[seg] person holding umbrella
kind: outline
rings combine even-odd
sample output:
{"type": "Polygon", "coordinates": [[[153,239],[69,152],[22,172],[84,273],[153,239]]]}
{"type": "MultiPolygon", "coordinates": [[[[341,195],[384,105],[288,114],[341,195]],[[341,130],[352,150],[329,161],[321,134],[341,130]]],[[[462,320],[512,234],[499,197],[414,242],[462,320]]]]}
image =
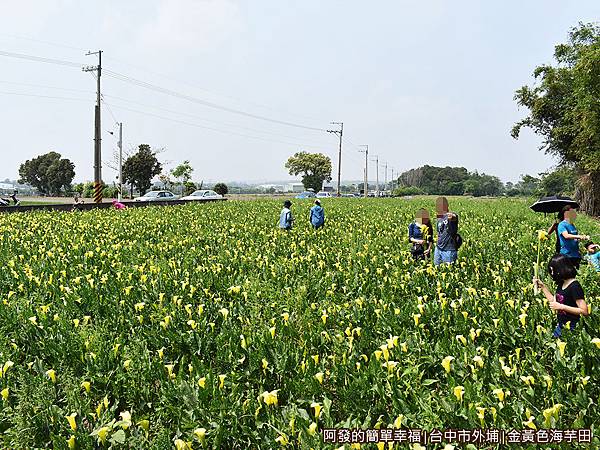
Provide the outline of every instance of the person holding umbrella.
{"type": "Polygon", "coordinates": [[[557,230],[560,223],[564,220],[565,216],[565,212],[573,208],[569,205],[565,205],[557,215],[557,218],[550,227],[547,232],[548,236],[550,236],[555,233],[556,235],[556,254],[560,253],[561,246],[560,241],[560,237],[557,230]]]}
{"type": "Polygon", "coordinates": [[[589,236],[579,235],[573,223],[576,217],[576,210],[580,205],[570,197],[556,196],[542,197],[529,208],[536,212],[551,213],[558,213],[558,217],[559,221],[552,225],[548,231],[548,234],[557,233],[556,253],[566,255],[577,269],[581,261],[581,255],[579,252],[578,244],[581,239],[585,240],[589,236]]]}

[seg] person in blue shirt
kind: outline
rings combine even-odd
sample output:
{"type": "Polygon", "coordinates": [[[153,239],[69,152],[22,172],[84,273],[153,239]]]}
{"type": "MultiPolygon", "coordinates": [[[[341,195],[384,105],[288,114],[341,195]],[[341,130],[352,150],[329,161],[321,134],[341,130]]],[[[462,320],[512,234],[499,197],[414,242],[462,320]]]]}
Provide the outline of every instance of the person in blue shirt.
{"type": "Polygon", "coordinates": [[[284,203],[284,207],[280,214],[279,224],[279,228],[285,230],[291,230],[292,228],[294,219],[291,210],[292,203],[288,199],[284,203]]]}
{"type": "Polygon", "coordinates": [[[587,255],[584,256],[584,260],[585,258],[595,270],[596,272],[600,272],[600,245],[596,244],[591,241],[587,241],[584,245],[587,251],[587,255]]]}
{"type": "Polygon", "coordinates": [[[560,242],[560,251],[559,253],[569,258],[576,269],[578,269],[581,261],[581,255],[579,249],[579,240],[590,240],[589,236],[583,235],[579,235],[577,230],[573,223],[577,215],[575,209],[570,209],[564,213],[564,220],[558,224],[557,231],[560,242]]]}
{"type": "Polygon", "coordinates": [[[429,212],[425,209],[419,209],[416,214],[415,221],[410,224],[408,228],[408,237],[411,244],[411,253],[415,261],[424,260],[430,256],[433,243],[433,228],[429,216],[429,212]]]}
{"type": "Polygon", "coordinates": [[[310,210],[310,221],[314,229],[318,229],[324,226],[325,218],[324,208],[321,205],[320,200],[315,200],[315,204],[310,210]]]}

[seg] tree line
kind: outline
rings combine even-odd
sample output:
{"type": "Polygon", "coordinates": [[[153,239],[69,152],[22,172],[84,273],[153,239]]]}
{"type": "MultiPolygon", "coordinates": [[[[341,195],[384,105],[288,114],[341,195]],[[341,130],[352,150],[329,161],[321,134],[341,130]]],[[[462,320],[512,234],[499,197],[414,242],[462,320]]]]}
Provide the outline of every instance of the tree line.
{"type": "Polygon", "coordinates": [[[439,167],[427,165],[402,173],[396,181],[399,187],[394,191],[394,195],[457,195],[488,196],[534,196],[557,195],[573,195],[575,188],[575,181],[576,173],[574,169],[562,166],[555,170],[539,174],[537,177],[528,174],[522,175],[517,183],[508,182],[504,184],[498,177],[475,171],[470,173],[465,167],[439,167]]]}
{"type": "MultiPolygon", "coordinates": [[[[177,166],[168,173],[163,173],[163,166],[157,156],[160,150],[153,149],[147,144],[140,144],[135,152],[127,157],[123,163],[122,172],[124,186],[128,186],[131,198],[135,190],[142,194],[151,189],[153,179],[158,175],[164,189],[172,189],[181,186],[180,194],[187,195],[196,190],[199,186],[190,181],[194,169],[187,160],[177,166]],[[178,180],[179,182],[172,181],[171,176],[178,180]]],[[[19,166],[19,183],[31,184],[40,194],[57,196],[70,195],[76,192],[85,197],[93,197],[93,183],[81,183],[74,185],[72,183],[75,176],[75,165],[67,158],[63,158],[58,152],[52,151],[26,161],[19,166]]],[[[118,193],[118,187],[114,182],[112,186],[104,185],[104,197],[116,197],[118,193]]],[[[213,188],[218,194],[225,195],[229,191],[225,183],[217,183],[213,188]]]]}

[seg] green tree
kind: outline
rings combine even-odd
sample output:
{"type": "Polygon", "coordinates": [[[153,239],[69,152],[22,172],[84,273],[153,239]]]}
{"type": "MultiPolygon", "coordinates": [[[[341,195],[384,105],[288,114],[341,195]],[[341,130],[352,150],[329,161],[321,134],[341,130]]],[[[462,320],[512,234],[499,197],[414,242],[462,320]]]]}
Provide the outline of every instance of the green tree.
{"type": "Polygon", "coordinates": [[[74,165],[69,159],[61,158],[60,154],[52,151],[22,163],[19,169],[20,183],[27,183],[33,186],[41,192],[45,194],[60,195],[61,191],[68,191],[75,174],[74,165]]]}
{"type": "Polygon", "coordinates": [[[575,181],[577,177],[575,170],[573,168],[564,166],[566,167],[560,167],[553,171],[540,174],[542,177],[540,181],[539,190],[540,195],[548,196],[553,195],[561,195],[570,196],[574,194],[575,190],[575,181]]]}
{"type": "Polygon", "coordinates": [[[502,183],[498,177],[493,176],[482,173],[475,172],[470,175],[469,179],[465,183],[465,191],[476,197],[485,196],[497,196],[501,194],[503,190],[503,186],[502,183]]]}
{"type": "Polygon", "coordinates": [[[196,191],[197,187],[195,183],[191,181],[186,181],[184,184],[184,195],[189,195],[196,191]]]}
{"type": "Polygon", "coordinates": [[[284,167],[289,170],[289,174],[296,176],[302,173],[302,183],[306,189],[311,188],[316,192],[321,190],[324,181],[331,181],[331,169],[332,171],[331,159],[327,156],[320,153],[297,152],[293,156],[289,158],[284,167]]]}
{"type": "Polygon", "coordinates": [[[142,144],[138,146],[138,151],[126,159],[123,165],[123,177],[124,181],[136,187],[141,195],[150,189],[153,177],[160,174],[162,170],[162,166],[156,157],[157,151],[151,149],[149,145],[142,144]]]}
{"type": "Polygon", "coordinates": [[[517,139],[523,128],[530,128],[543,139],[540,149],[559,158],[562,164],[572,164],[577,170],[579,174],[576,187],[576,195],[583,209],[594,216],[600,213],[600,26],[582,23],[572,29],[567,43],[556,46],[554,53],[555,65],[543,65],[536,68],[533,73],[536,83],[532,87],[524,86],[515,93],[515,102],[529,111],[529,115],[514,125],[511,135],[517,139]]]}
{"type": "Polygon", "coordinates": [[[213,190],[217,193],[223,196],[225,196],[228,192],[228,188],[226,184],[222,183],[218,183],[214,186],[213,190]]]}
{"type": "Polygon", "coordinates": [[[191,166],[188,160],[185,161],[173,169],[172,168],[171,173],[175,178],[179,179],[182,187],[182,194],[184,190],[184,185],[191,179],[191,175],[194,169],[191,166]]]}

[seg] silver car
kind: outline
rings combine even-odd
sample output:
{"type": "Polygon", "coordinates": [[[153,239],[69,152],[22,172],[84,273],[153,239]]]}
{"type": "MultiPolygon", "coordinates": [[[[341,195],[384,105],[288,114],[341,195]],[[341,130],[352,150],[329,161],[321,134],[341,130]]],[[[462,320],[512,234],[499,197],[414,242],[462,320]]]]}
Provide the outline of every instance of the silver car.
{"type": "Polygon", "coordinates": [[[181,200],[187,200],[191,201],[198,200],[210,200],[221,199],[224,197],[212,190],[198,190],[187,196],[181,198],[181,200]]]}
{"type": "Polygon", "coordinates": [[[155,202],[164,201],[177,200],[178,196],[169,191],[163,190],[158,190],[156,191],[150,191],[140,197],[133,199],[137,202],[155,202]]]}

